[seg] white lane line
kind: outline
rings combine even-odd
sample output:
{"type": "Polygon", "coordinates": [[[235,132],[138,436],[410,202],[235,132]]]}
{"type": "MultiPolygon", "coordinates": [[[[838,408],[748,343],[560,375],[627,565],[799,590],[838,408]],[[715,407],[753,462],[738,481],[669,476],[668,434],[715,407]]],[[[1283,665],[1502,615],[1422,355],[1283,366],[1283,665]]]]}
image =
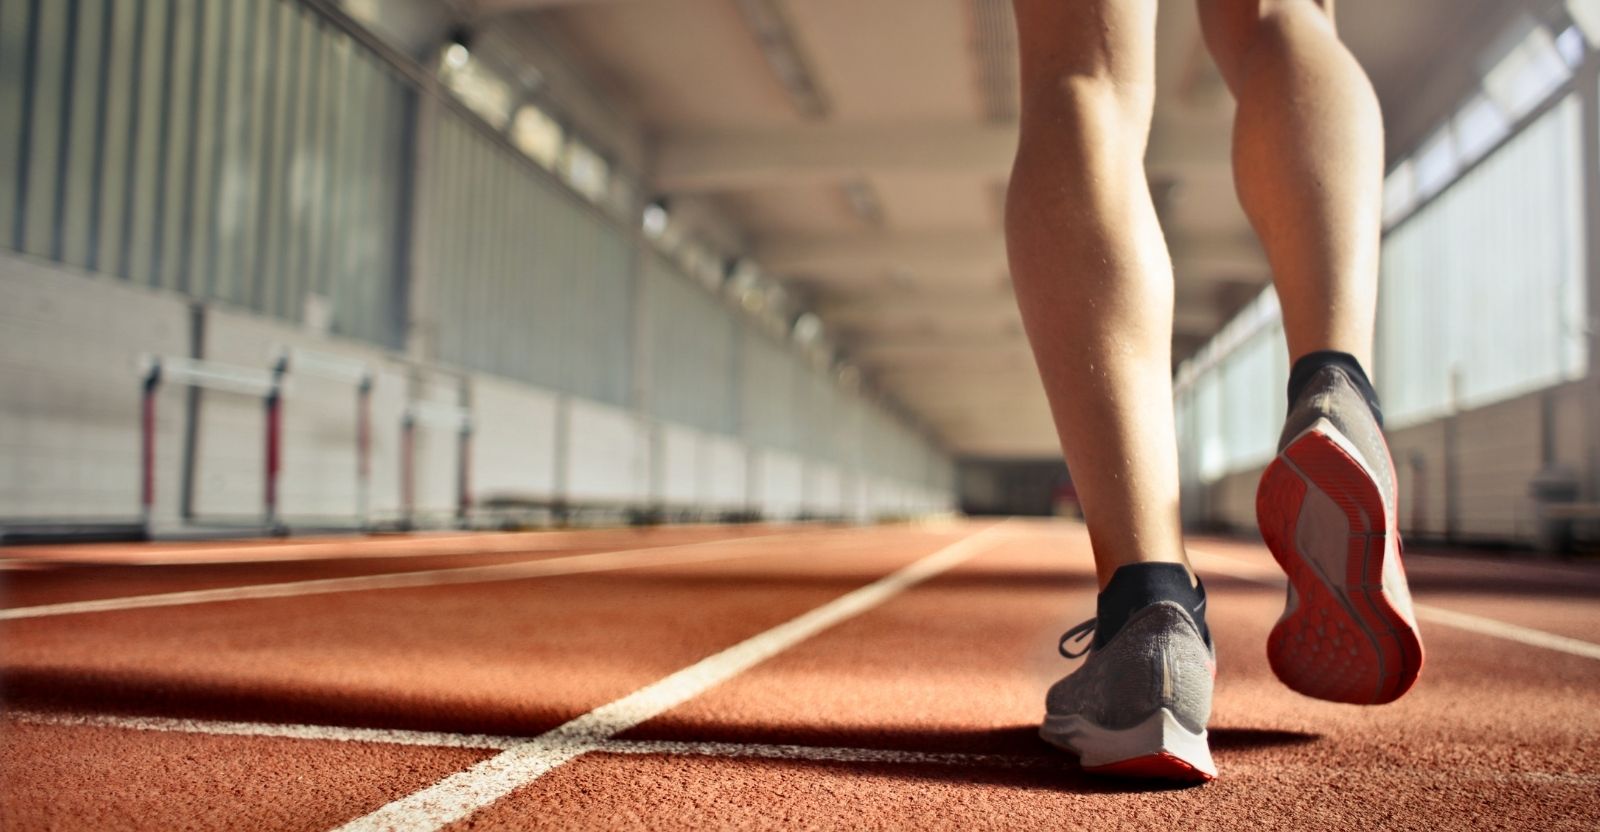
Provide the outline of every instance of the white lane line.
{"type": "Polygon", "coordinates": [[[661,741],[633,741],[609,740],[595,749],[599,754],[697,756],[828,762],[960,766],[1009,768],[1048,767],[1071,767],[1069,758],[1057,757],[952,752],[930,752],[903,750],[806,746],[802,745],[661,741]]]}
{"type": "Polygon", "coordinates": [[[1419,619],[1480,634],[1593,659],[1600,660],[1600,645],[1589,642],[1472,614],[1415,603],[1415,610],[1419,619]]]}
{"type": "MultiPolygon", "coordinates": [[[[1413,603],[1417,619],[1492,637],[1596,660],[1600,660],[1600,644],[1563,636],[1486,617],[1418,603],[1413,603]]],[[[1231,557],[1190,548],[1190,555],[1200,555],[1202,569],[1219,572],[1241,579],[1274,586],[1283,586],[1286,580],[1282,572],[1275,568],[1265,568],[1231,557]]]]}
{"type": "Polygon", "coordinates": [[[629,695],[602,706],[549,731],[340,827],[348,832],[387,830],[434,830],[472,814],[584,753],[598,750],[613,737],[688,700],[825,629],[867,611],[908,588],[948,570],[984,550],[997,535],[999,523],[941,549],[893,573],[676,672],[629,695]]]}
{"type": "MultiPolygon", "coordinates": [[[[528,737],[407,730],[132,716],[12,711],[4,715],[20,724],[78,728],[108,728],[126,730],[332,742],[348,742],[446,748],[504,750],[528,741],[528,737]]],[[[593,752],[626,755],[696,756],[852,763],[908,764],[1016,768],[1065,765],[1061,758],[1037,756],[772,744],[686,741],[608,740],[594,745],[593,752]]]]}
{"type": "Polygon", "coordinates": [[[0,621],[125,610],[360,591],[482,583],[758,556],[764,551],[725,552],[726,546],[830,533],[825,531],[755,536],[605,552],[483,566],[451,568],[186,591],[0,609],[0,621]]]}
{"type": "MultiPolygon", "coordinates": [[[[0,558],[0,569],[34,568],[58,566],[139,567],[226,565],[260,565],[332,560],[382,560],[486,554],[531,553],[585,545],[584,537],[595,538],[597,530],[522,532],[418,532],[389,536],[353,536],[335,540],[323,539],[268,543],[246,542],[206,546],[174,547],[149,544],[150,552],[119,550],[119,554],[102,554],[91,548],[100,544],[76,544],[45,549],[17,549],[0,558]]],[[[717,529],[710,524],[683,524],[672,528],[682,530],[717,529]]]]}
{"type": "MultiPolygon", "coordinates": [[[[0,716],[25,725],[103,728],[223,736],[240,736],[309,741],[370,743],[424,747],[502,750],[526,741],[521,737],[440,732],[148,717],[9,711],[0,716]]],[[[1034,755],[945,752],[776,744],[612,739],[594,744],[590,753],[636,756],[701,757],[858,764],[925,765],[997,769],[1076,769],[1071,757],[1057,754],[1034,755]]],[[[1425,782],[1478,782],[1590,787],[1600,786],[1600,775],[1570,772],[1451,768],[1443,772],[1424,769],[1391,768],[1376,770],[1366,766],[1360,770],[1370,776],[1421,780],[1425,782]]],[[[1280,779],[1286,769],[1309,768],[1325,776],[1330,769],[1324,760],[1301,765],[1289,760],[1263,765],[1235,761],[1231,777],[1258,774],[1280,779]]]]}
{"type": "Polygon", "coordinates": [[[451,748],[504,749],[524,740],[518,737],[438,732],[329,726],[205,720],[176,718],[39,712],[35,711],[9,711],[3,715],[24,724],[70,727],[114,728],[128,730],[345,742],[358,742],[451,748]]]}

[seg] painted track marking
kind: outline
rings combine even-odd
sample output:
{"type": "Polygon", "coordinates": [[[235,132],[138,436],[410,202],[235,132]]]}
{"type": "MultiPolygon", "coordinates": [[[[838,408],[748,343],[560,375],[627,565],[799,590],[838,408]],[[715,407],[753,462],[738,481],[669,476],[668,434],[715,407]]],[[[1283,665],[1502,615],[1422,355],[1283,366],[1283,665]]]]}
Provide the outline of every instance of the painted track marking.
{"type": "Polygon", "coordinates": [[[717,548],[739,544],[830,533],[816,531],[755,536],[630,549],[480,566],[451,568],[186,591],[0,609],[0,621],[114,611],[191,605],[230,601],[293,597],[345,592],[472,584],[577,574],[611,570],[763,556],[764,552],[725,553],[717,548]],[[661,553],[677,550],[710,548],[714,551],[686,552],[661,558],[661,553]]]}
{"type": "Polygon", "coordinates": [[[353,742],[453,748],[504,749],[526,739],[517,737],[459,733],[233,721],[223,721],[177,718],[24,711],[8,711],[5,716],[23,724],[69,727],[104,728],[158,732],[342,742],[353,742]]]}
{"type": "MultiPolygon", "coordinates": [[[[21,724],[78,728],[98,728],[218,736],[234,736],[331,742],[347,742],[445,748],[504,750],[528,741],[529,737],[408,730],[132,716],[16,711],[5,715],[21,724]]],[[[595,754],[695,756],[858,763],[986,766],[1006,768],[1067,767],[1063,757],[815,746],[778,744],[680,741],[611,740],[595,744],[595,754]]]]}
{"type": "MultiPolygon", "coordinates": [[[[1563,636],[1486,617],[1418,603],[1413,603],[1417,619],[1483,635],[1596,660],[1600,660],[1600,644],[1563,636]]],[[[1190,548],[1189,554],[1201,558],[1202,567],[1240,579],[1273,586],[1281,586],[1286,582],[1281,570],[1264,568],[1232,557],[1190,548]]]]}
{"type": "MultiPolygon", "coordinates": [[[[332,726],[219,721],[172,718],[13,711],[4,715],[21,724],[81,728],[99,728],[222,736],[241,736],[311,741],[368,743],[424,747],[503,750],[528,740],[523,737],[332,726]]],[[[611,739],[594,744],[591,753],[634,756],[702,757],[883,765],[924,765],[1000,769],[1076,770],[1075,764],[1066,756],[923,751],[781,744],[611,739]]],[[[1429,782],[1473,782],[1600,787],[1600,775],[1569,772],[1533,771],[1453,767],[1446,771],[1397,769],[1384,770],[1384,777],[1403,777],[1429,782]]],[[[1270,764],[1270,775],[1277,778],[1289,764],[1281,761],[1270,764]]],[[[1329,771],[1325,761],[1301,764],[1324,775],[1329,771]]],[[[1236,762],[1234,768],[1253,764],[1236,762]]]]}
{"type": "MultiPolygon", "coordinates": [[[[380,560],[537,552],[584,545],[581,538],[602,530],[550,530],[529,532],[424,532],[395,536],[351,536],[346,539],[275,542],[268,544],[173,547],[145,543],[149,551],[107,555],[94,550],[104,544],[74,544],[63,546],[20,549],[8,553],[0,568],[30,568],[59,565],[117,567],[291,564],[332,560],[380,560]]],[[[673,528],[725,531],[733,527],[704,524],[684,524],[673,528]]]]}
{"type": "Polygon", "coordinates": [[[348,832],[387,830],[435,830],[485,807],[583,754],[600,750],[611,738],[682,703],[826,629],[869,610],[905,590],[955,566],[986,549],[1004,522],[969,535],[888,575],[697,662],[635,692],[589,712],[532,739],[518,743],[499,754],[340,827],[348,832]]]}

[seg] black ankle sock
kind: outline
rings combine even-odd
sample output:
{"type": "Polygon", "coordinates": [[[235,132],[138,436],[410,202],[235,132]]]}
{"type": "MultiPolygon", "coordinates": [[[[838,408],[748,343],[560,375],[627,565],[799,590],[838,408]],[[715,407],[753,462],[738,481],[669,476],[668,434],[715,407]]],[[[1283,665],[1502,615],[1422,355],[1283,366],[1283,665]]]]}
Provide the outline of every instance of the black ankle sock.
{"type": "Polygon", "coordinates": [[[1355,357],[1348,353],[1329,350],[1310,352],[1297,360],[1291,370],[1288,385],[1288,405],[1292,409],[1316,371],[1328,366],[1334,366],[1343,370],[1366,401],[1378,425],[1382,428],[1383,418],[1376,392],[1363,368],[1355,357]]]}
{"type": "Polygon", "coordinates": [[[1099,593],[1097,601],[1097,619],[1093,644],[1094,649],[1100,649],[1121,630],[1131,615],[1157,602],[1170,601],[1177,603],[1191,614],[1205,642],[1210,645],[1209,631],[1205,621],[1205,589],[1196,576],[1192,586],[1189,571],[1180,563],[1138,563],[1119,567],[1104,590],[1099,593]]]}

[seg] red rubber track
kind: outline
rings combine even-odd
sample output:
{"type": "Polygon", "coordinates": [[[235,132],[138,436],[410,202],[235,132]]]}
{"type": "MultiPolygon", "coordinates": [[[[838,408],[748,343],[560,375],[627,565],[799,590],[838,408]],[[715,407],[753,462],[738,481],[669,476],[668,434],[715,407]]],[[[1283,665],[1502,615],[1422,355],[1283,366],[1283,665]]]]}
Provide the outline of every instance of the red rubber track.
{"type": "MultiPolygon", "coordinates": [[[[1320,702],[1292,693],[1274,678],[1261,649],[1282,605],[1282,588],[1205,570],[1219,664],[1211,743],[1221,774],[1208,785],[1183,789],[1088,775],[1035,736],[1045,686],[1073,666],[1054,654],[1057,635],[1092,613],[1094,584],[1086,536],[1077,524],[1012,523],[978,555],[794,646],[619,736],[632,746],[584,754],[469,815],[452,829],[920,828],[1215,829],[1262,828],[1595,829],[1600,820],[1600,660],[1425,622],[1429,674],[1398,703],[1368,708],[1320,702]]],[[[797,529],[794,536],[711,543],[749,530],[704,531],[703,545],[737,549],[729,559],[497,582],[234,601],[0,621],[0,815],[5,829],[331,829],[493,756],[495,750],[53,724],[62,714],[129,715],[532,736],[846,594],[984,527],[966,522],[950,528],[797,529]]],[[[1588,641],[1599,637],[1600,570],[1434,552],[1407,559],[1417,602],[1588,641]]],[[[274,565],[158,566],[33,565],[0,578],[34,600],[117,597],[128,586],[151,592],[476,563],[516,551],[394,558],[352,557],[274,565]]],[[[557,547],[519,540],[525,558],[636,547],[632,532],[565,533],[557,547]]],[[[1194,548],[1265,572],[1274,564],[1262,545],[1198,540],[1194,548]]]]}

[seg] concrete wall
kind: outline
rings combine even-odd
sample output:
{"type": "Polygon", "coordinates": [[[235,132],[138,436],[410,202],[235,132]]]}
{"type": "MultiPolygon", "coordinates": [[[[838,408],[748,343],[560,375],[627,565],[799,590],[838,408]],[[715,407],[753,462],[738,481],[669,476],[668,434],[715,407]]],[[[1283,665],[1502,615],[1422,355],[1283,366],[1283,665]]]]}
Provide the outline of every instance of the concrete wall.
{"type": "MultiPolygon", "coordinates": [[[[0,256],[0,516],[13,518],[130,519],[138,517],[140,474],[140,354],[187,354],[190,347],[189,305],[179,298],[35,263],[16,256],[0,256]]],[[[184,395],[179,389],[163,390],[157,403],[156,457],[158,473],[157,519],[172,523],[177,517],[175,484],[179,481],[184,431],[184,395]]]]}
{"type": "MultiPolygon", "coordinates": [[[[277,320],[81,273],[42,261],[0,251],[0,525],[17,520],[138,519],[140,356],[192,357],[254,371],[268,370],[288,348],[363,364],[371,371],[370,478],[364,494],[358,476],[358,385],[289,368],[283,387],[279,517],[292,529],[399,520],[403,510],[402,421],[414,402],[465,407],[473,427],[467,461],[472,497],[586,501],[714,512],[755,509],[771,519],[846,515],[858,518],[946,509],[947,501],[925,484],[859,475],[856,470],[675,424],[650,421],[636,412],[479,373],[408,363],[400,355],[352,341],[311,333],[277,320]]],[[[191,426],[188,388],[168,383],[159,392],[155,516],[157,530],[218,523],[258,523],[264,518],[266,409],[261,397],[206,389],[195,393],[193,458],[185,457],[185,438],[191,426]],[[192,517],[184,518],[181,498],[186,466],[193,477],[192,517]]],[[[414,512],[421,525],[454,523],[462,447],[455,426],[423,420],[414,428],[414,512]]]]}
{"type": "MultiPolygon", "coordinates": [[[[1584,382],[1573,382],[1438,419],[1389,431],[1390,448],[1401,479],[1401,531],[1417,538],[1533,544],[1539,535],[1537,507],[1529,492],[1532,479],[1546,464],[1547,456],[1576,471],[1587,482],[1595,475],[1589,468],[1589,427],[1584,414],[1595,412],[1589,404],[1590,386],[1584,382]]],[[[1254,493],[1263,468],[1254,468],[1225,475],[1204,488],[1202,516],[1211,524],[1244,530],[1254,528],[1254,493]]]]}

